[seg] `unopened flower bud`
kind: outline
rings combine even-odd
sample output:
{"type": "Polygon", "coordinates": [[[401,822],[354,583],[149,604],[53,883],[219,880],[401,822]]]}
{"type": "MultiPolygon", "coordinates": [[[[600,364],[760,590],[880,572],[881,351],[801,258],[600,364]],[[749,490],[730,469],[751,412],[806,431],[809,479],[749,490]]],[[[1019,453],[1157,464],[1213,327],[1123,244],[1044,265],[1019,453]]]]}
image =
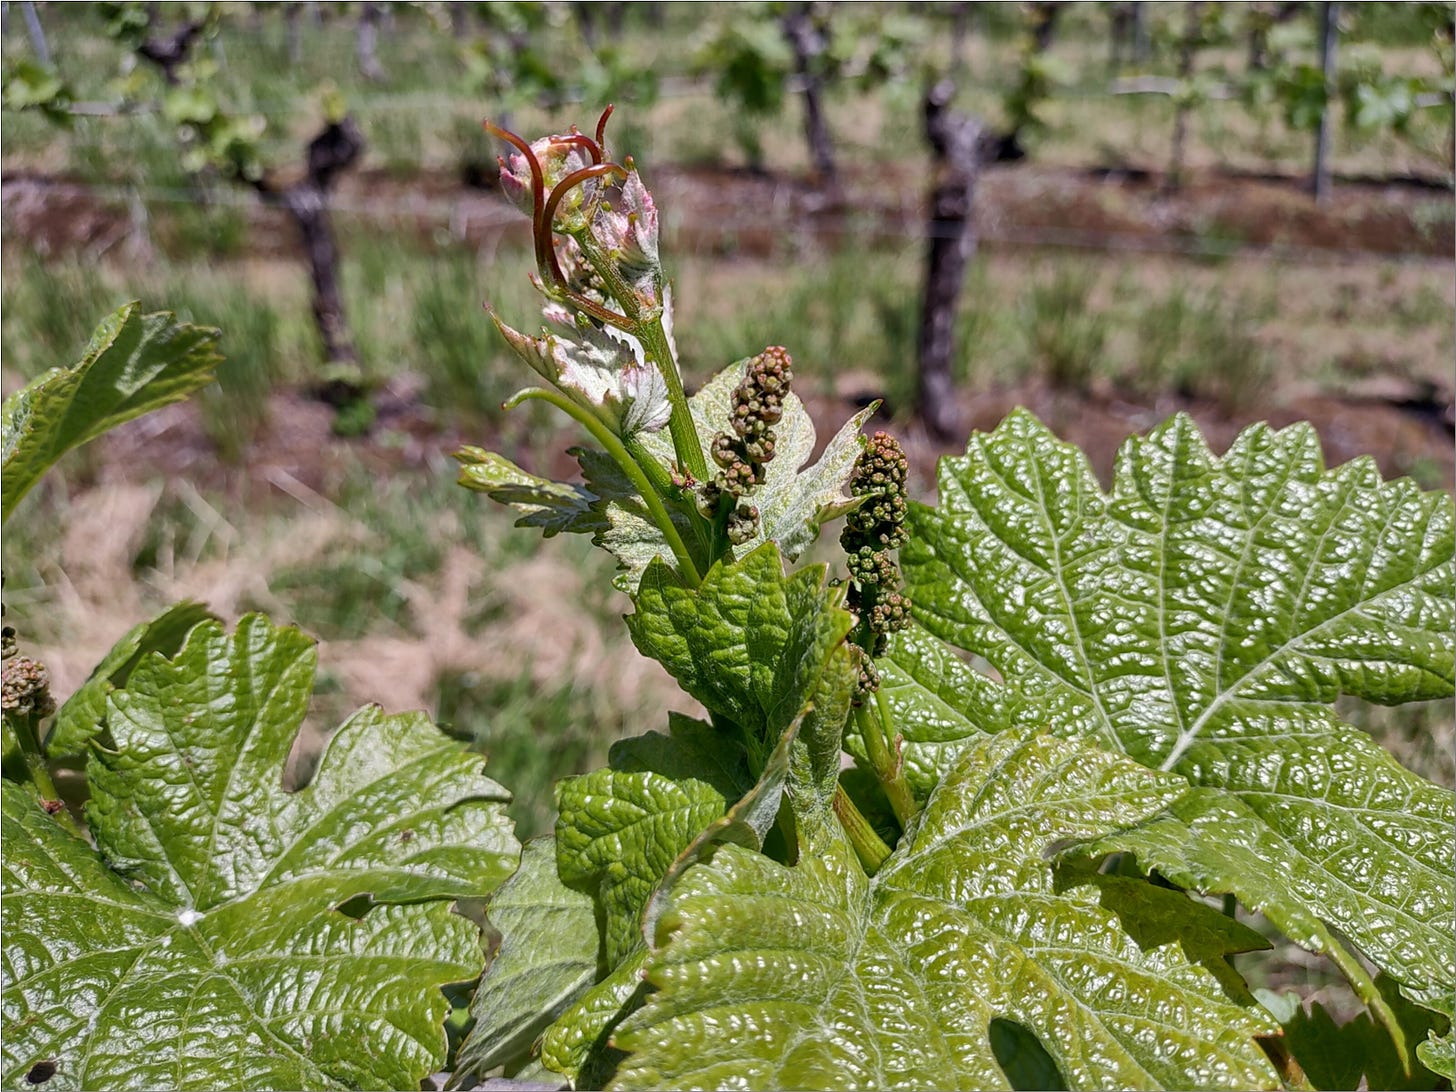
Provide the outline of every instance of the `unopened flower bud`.
{"type": "Polygon", "coordinates": [[[54,712],[55,703],[50,693],[48,671],[44,665],[24,655],[13,655],[3,660],[3,683],[0,687],[0,707],[6,713],[18,716],[44,717],[54,712]]]}

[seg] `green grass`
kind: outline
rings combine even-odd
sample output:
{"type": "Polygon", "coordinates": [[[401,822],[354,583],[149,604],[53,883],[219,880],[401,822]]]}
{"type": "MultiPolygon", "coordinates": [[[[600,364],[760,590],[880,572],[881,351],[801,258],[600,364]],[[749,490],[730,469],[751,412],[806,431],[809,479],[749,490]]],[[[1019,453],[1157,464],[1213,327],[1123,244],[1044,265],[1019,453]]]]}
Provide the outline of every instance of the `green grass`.
{"type": "Polygon", "coordinates": [[[572,683],[544,690],[527,675],[507,680],[493,680],[475,672],[450,674],[440,680],[435,717],[488,756],[487,773],[512,791],[513,801],[508,810],[522,840],[551,832],[555,814],[553,786],[561,778],[589,771],[604,764],[609,743],[624,735],[637,733],[641,728],[626,710],[615,707],[572,683]]]}
{"type": "Polygon", "coordinates": [[[1022,323],[1033,367],[1052,387],[1079,390],[1086,389],[1093,376],[1102,372],[1109,325],[1108,315],[1093,304],[1092,296],[1098,281],[1097,270],[1089,265],[1059,263],[1049,274],[1038,273],[1023,300],[1022,323]]]}

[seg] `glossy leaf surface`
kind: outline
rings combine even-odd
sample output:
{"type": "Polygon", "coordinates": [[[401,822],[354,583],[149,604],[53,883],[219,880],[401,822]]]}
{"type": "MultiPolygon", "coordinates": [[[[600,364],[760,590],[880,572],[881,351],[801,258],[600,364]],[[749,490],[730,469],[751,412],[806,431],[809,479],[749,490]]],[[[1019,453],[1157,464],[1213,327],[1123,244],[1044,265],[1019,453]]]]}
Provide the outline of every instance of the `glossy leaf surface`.
{"type": "Polygon", "coordinates": [[[1340,723],[1329,706],[1342,693],[1385,704],[1450,696],[1453,676],[1452,503],[1448,496],[1421,493],[1409,480],[1383,484],[1369,459],[1326,471],[1312,429],[1250,427],[1221,459],[1211,454],[1191,421],[1178,417],[1121,451],[1110,495],[1103,493],[1083,456],[1024,413],[1016,413],[992,434],[974,436],[965,456],[941,461],[938,508],[913,508],[911,542],[901,558],[920,621],[942,640],[986,658],[1011,688],[1044,706],[1050,731],[1119,749],[1146,765],[1176,772],[1204,790],[1174,807],[1183,826],[1103,845],[1138,850],[1144,865],[1206,890],[1235,892],[1305,944],[1329,950],[1324,921],[1337,926],[1414,997],[1432,998],[1453,989],[1452,794],[1403,770],[1363,734],[1340,723]]]}
{"type": "Polygon", "coordinates": [[[599,938],[592,897],[566,887],[557,874],[555,839],[549,837],[532,840],[523,849],[519,869],[489,898],[488,921],[502,938],[473,999],[470,1010],[475,1023],[459,1051],[456,1072],[457,1084],[527,1056],[544,1030],[597,981],[599,938]]]}
{"type": "Polygon", "coordinates": [[[358,712],[332,736],[308,785],[285,792],[282,771],[310,698],[316,651],[304,635],[251,615],[229,636],[215,622],[197,626],[176,658],[146,657],[109,700],[107,724],[115,749],[92,748],[87,816],[97,849],[62,830],[25,789],[5,784],[4,881],[4,1083],[21,1088],[32,1065],[54,1063],[53,1088],[254,1088],[413,1087],[443,1060],[445,1000],[438,987],[474,977],[482,962],[477,928],[450,910],[454,897],[485,894],[512,871],[518,849],[504,814],[505,792],[481,773],[479,762],[419,715],[386,716],[374,706],[358,712]]]}
{"type": "Polygon", "coordinates": [[[154,620],[137,625],[116,644],[85,682],[58,710],[54,724],[45,742],[46,753],[53,758],[66,757],[80,753],[89,739],[104,728],[107,698],[114,689],[124,686],[132,671],[148,654],[157,653],[169,657],[177,652],[194,626],[213,616],[199,603],[183,603],[171,608],[154,620]]]}
{"type": "Polygon", "coordinates": [[[1055,843],[1135,823],[1164,807],[1186,790],[1181,780],[1149,771],[1119,756],[1052,739],[1004,732],[964,751],[898,849],[874,878],[866,878],[843,842],[803,856],[792,869],[731,845],[685,874],[657,925],[658,949],[648,969],[654,992],[614,1037],[626,1055],[613,1087],[1008,1088],[1008,1080],[991,1047],[992,1020],[1008,1020],[1034,1034],[1071,1088],[1276,1088],[1278,1080],[1252,1037],[1275,1027],[1257,1007],[1227,997],[1213,972],[1186,956],[1180,936],[1209,938],[1189,948],[1193,960],[1221,961],[1223,952],[1249,945],[1209,919],[1222,916],[1179,894],[1131,903],[1122,888],[1089,881],[1064,886],[1044,854],[1055,843]]]}
{"type": "Polygon", "coordinates": [[[215,367],[221,359],[216,346],[218,330],[177,322],[170,313],[141,314],[138,303],[129,303],[108,317],[96,330],[80,361],[72,367],[55,367],[5,399],[0,419],[0,518],[7,518],[22,498],[62,455],[124,422],[185,397],[212,380],[215,367]]]}
{"type": "Polygon", "coordinates": [[[659,661],[690,695],[698,699],[713,713],[743,728],[751,745],[760,747],[760,762],[807,705],[819,685],[833,652],[845,641],[852,617],[838,606],[840,591],[826,588],[824,568],[815,566],[784,576],[782,558],[773,544],[765,544],[735,563],[714,565],[697,590],[687,586],[661,563],[648,568],[635,599],[637,611],[626,619],[635,644],[646,655],[659,661]]]}

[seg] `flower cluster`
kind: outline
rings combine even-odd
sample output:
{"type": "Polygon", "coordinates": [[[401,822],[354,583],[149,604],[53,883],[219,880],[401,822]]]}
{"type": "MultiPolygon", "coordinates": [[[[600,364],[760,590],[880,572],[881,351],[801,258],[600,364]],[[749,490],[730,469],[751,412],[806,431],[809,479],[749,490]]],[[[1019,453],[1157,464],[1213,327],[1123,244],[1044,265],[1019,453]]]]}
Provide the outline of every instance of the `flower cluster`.
{"type": "MultiPolygon", "coordinates": [[[[852,495],[865,498],[861,505],[847,516],[840,542],[846,553],[851,585],[847,603],[862,616],[873,638],[866,652],[876,656],[883,651],[885,635],[903,629],[909,622],[911,600],[902,593],[900,573],[891,553],[905,543],[906,485],[908,462],[896,439],[882,430],[869,439],[859,457],[850,483],[852,495]]],[[[878,688],[878,674],[867,659],[861,677],[861,688],[870,691],[878,688]]]]}
{"type": "Polygon", "coordinates": [[[11,655],[3,661],[3,694],[0,694],[0,704],[6,713],[15,716],[46,717],[55,711],[55,703],[50,693],[48,670],[44,665],[23,655],[11,655]]]}
{"type": "Polygon", "coordinates": [[[699,510],[708,518],[714,517],[724,496],[734,498],[735,504],[727,519],[727,533],[730,543],[740,545],[752,538],[758,526],[759,509],[741,500],[765,480],[767,464],[774,458],[776,439],[774,427],[782,418],[784,398],[792,382],[792,361],[786,349],[773,345],[749,360],[744,378],[734,390],[730,419],[731,433],[725,431],[716,435],[709,450],[718,470],[711,481],[704,483],[699,493],[699,510]]]}

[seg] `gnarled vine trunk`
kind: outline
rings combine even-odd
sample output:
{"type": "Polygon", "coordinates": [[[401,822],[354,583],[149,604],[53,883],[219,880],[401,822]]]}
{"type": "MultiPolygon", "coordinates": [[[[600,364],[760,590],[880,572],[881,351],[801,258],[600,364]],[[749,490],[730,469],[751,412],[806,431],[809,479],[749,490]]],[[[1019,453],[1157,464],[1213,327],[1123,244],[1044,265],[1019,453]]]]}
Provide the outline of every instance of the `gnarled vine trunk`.
{"type": "Polygon", "coordinates": [[[933,156],[933,181],[930,197],[926,277],[917,347],[918,365],[917,412],[933,436],[946,441],[959,434],[952,369],[955,353],[955,325],[965,272],[977,245],[973,216],[974,191],[984,162],[984,127],[978,118],[951,110],[956,84],[945,78],[928,89],[922,103],[925,131],[933,156]]]}
{"type": "Polygon", "coordinates": [[[328,196],[340,174],[356,163],[364,148],[364,138],[351,118],[331,123],[308,144],[308,171],[302,179],[284,187],[276,187],[265,178],[255,185],[264,201],[286,210],[296,226],[308,263],[312,288],[312,310],[327,363],[356,363],[358,359],[339,283],[339,255],[329,210],[328,196]]]}
{"type": "Polygon", "coordinates": [[[794,54],[796,74],[801,82],[805,114],[804,120],[806,137],[814,170],[822,181],[833,182],[837,174],[832,142],[822,100],[825,80],[819,69],[819,59],[827,48],[827,34],[822,15],[814,4],[797,4],[784,15],[784,31],[794,54]]]}

